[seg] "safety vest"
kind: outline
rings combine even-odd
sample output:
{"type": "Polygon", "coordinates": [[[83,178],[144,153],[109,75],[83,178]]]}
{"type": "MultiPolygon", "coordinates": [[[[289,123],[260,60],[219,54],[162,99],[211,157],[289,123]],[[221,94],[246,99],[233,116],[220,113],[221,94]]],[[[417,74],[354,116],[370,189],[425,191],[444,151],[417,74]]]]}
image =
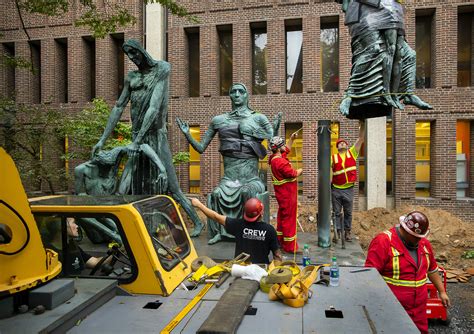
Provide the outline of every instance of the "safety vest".
{"type": "Polygon", "coordinates": [[[418,268],[408,261],[409,259],[413,260],[410,254],[403,254],[407,250],[402,250],[398,236],[395,237],[392,235],[397,233],[394,227],[389,231],[384,231],[390,241],[390,258],[384,270],[381,274],[386,283],[392,286],[400,287],[417,288],[424,286],[427,281],[427,276],[430,266],[430,252],[423,239],[419,241],[418,260],[418,268]],[[411,270],[406,269],[411,268],[411,270]]]}
{"type": "Polygon", "coordinates": [[[334,154],[332,158],[333,173],[332,184],[340,187],[346,185],[351,186],[357,179],[357,173],[356,160],[353,156],[349,148],[346,153],[345,162],[338,153],[334,154]]]}

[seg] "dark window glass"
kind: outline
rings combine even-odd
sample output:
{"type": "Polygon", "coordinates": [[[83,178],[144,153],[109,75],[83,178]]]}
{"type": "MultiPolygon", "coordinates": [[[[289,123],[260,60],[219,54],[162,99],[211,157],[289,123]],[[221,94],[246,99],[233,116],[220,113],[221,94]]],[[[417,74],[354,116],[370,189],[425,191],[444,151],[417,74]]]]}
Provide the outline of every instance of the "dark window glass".
{"type": "Polygon", "coordinates": [[[124,34],[113,34],[114,49],[114,53],[116,64],[115,63],[117,90],[117,98],[120,96],[124,86],[124,68],[125,54],[122,49],[124,42],[124,34]]]}
{"type": "Polygon", "coordinates": [[[303,60],[302,45],[303,41],[302,26],[301,24],[297,24],[293,25],[287,25],[285,29],[286,35],[286,93],[302,93],[303,89],[302,78],[303,80],[303,60]]]}
{"type": "Polygon", "coordinates": [[[233,62],[233,51],[232,32],[231,28],[227,28],[218,31],[219,39],[219,63],[220,85],[220,95],[228,95],[230,87],[231,87],[233,78],[232,72],[233,62]]]}
{"type": "Polygon", "coordinates": [[[187,32],[188,44],[188,71],[189,97],[198,97],[200,94],[200,36],[199,32],[187,32]]]}
{"type": "Polygon", "coordinates": [[[34,71],[32,75],[33,77],[31,84],[31,91],[32,103],[41,103],[41,89],[42,91],[41,82],[41,45],[40,41],[32,41],[29,42],[31,53],[31,59],[34,71]]]}
{"type": "Polygon", "coordinates": [[[68,65],[67,58],[68,54],[67,47],[68,49],[67,39],[65,38],[63,39],[55,39],[56,61],[56,79],[55,77],[58,100],[59,103],[68,103],[68,65]]]}
{"type": "Polygon", "coordinates": [[[252,29],[252,88],[253,94],[267,94],[267,31],[266,27],[262,28],[256,28],[252,29]]]}
{"type": "Polygon", "coordinates": [[[432,85],[431,81],[432,67],[432,27],[433,15],[416,16],[416,52],[417,56],[416,61],[416,88],[430,88],[432,85]]]}
{"type": "Polygon", "coordinates": [[[96,47],[95,39],[88,37],[84,37],[84,50],[86,69],[85,67],[85,71],[86,91],[87,89],[86,97],[89,101],[96,97],[96,47]]]}
{"type": "Polygon", "coordinates": [[[321,88],[323,92],[339,91],[339,33],[338,22],[334,22],[332,23],[321,23],[320,37],[321,57],[321,88]]]}
{"type": "Polygon", "coordinates": [[[473,29],[474,13],[470,12],[471,13],[460,13],[458,17],[458,66],[457,85],[461,87],[473,86],[473,43],[474,45],[473,29]]]}

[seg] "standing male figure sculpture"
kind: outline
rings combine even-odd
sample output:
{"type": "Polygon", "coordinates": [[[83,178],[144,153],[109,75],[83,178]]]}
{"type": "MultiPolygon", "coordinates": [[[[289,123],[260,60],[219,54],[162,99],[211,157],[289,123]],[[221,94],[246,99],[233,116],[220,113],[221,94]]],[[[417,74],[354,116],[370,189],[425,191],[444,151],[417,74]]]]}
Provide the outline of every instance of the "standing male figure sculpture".
{"type": "MultiPolygon", "coordinates": [[[[266,156],[266,148],[260,143],[265,139],[270,139],[273,135],[274,129],[265,115],[256,112],[248,107],[248,92],[246,86],[240,83],[235,83],[230,89],[229,93],[232,103],[232,111],[219,115],[213,118],[210,125],[201,142],[196,141],[190,134],[189,125],[177,117],[177,123],[189,142],[198,153],[203,153],[218,132],[220,143],[219,151],[223,157],[224,167],[224,175],[219,184],[207,198],[207,206],[222,215],[234,218],[241,218],[243,205],[247,200],[253,197],[260,197],[265,191],[265,186],[258,175],[258,166],[259,160],[266,156]]],[[[219,242],[223,236],[230,238],[234,237],[225,231],[225,228],[212,220],[208,218],[208,226],[210,239],[208,243],[213,244],[219,242]]],[[[276,129],[279,129],[280,114],[275,124],[276,129]]]]}
{"type": "Polygon", "coordinates": [[[414,94],[416,74],[416,53],[408,44],[405,39],[404,20],[404,10],[400,0],[335,0],[342,4],[342,8],[345,13],[345,23],[349,28],[351,36],[352,66],[349,86],[340,105],[340,110],[342,114],[350,118],[362,119],[371,117],[386,116],[391,113],[392,108],[403,109],[403,104],[413,105],[421,109],[432,109],[432,107],[414,94]]]}
{"type": "Polygon", "coordinates": [[[170,193],[183,207],[196,226],[191,236],[199,236],[203,226],[194,208],[182,192],[179,186],[167,137],[168,95],[168,81],[171,67],[168,62],[154,60],[142,46],[136,40],[127,40],[123,46],[123,50],[132,62],[137,66],[138,70],[130,71],[126,77],[123,90],[112,111],[103,134],[92,150],[92,160],[105,143],[119,121],[124,110],[129,101],[132,126],[132,143],[126,147],[128,161],[121,182],[127,182],[130,194],[149,194],[170,193]],[[160,178],[166,178],[168,182],[160,182],[160,178]],[[159,160],[166,173],[161,170],[159,160]],[[167,189],[162,189],[164,184],[167,189]]]}

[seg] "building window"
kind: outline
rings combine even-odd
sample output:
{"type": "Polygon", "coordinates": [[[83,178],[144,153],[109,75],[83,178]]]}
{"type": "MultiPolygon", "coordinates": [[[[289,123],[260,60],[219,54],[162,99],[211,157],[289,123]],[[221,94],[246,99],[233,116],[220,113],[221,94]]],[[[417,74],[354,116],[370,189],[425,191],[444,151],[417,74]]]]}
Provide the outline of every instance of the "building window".
{"type": "Polygon", "coordinates": [[[267,94],[267,32],[266,23],[264,22],[262,23],[252,24],[251,28],[252,48],[252,90],[253,94],[267,94]]]}
{"type": "Polygon", "coordinates": [[[188,93],[189,97],[200,97],[200,37],[199,28],[192,29],[186,30],[187,39],[188,43],[188,87],[189,91],[188,93]]]}
{"type": "MultiPolygon", "coordinates": [[[[287,157],[290,161],[294,169],[303,168],[303,156],[302,152],[303,146],[303,123],[285,123],[285,139],[287,143],[290,138],[291,134],[298,131],[298,135],[294,141],[290,154],[287,157]]],[[[303,179],[302,175],[298,177],[298,193],[301,194],[303,193],[303,179]]]]}
{"type": "Polygon", "coordinates": [[[233,79],[233,55],[232,26],[218,26],[219,46],[219,67],[220,89],[220,96],[228,95],[233,79]]]}
{"type": "Polygon", "coordinates": [[[287,20],[285,23],[286,45],[286,93],[303,93],[303,87],[302,80],[303,78],[303,64],[302,41],[303,43],[302,25],[301,20],[287,20]]]}
{"type": "Polygon", "coordinates": [[[461,198],[470,196],[470,182],[469,178],[471,163],[471,127],[471,122],[468,120],[458,120],[456,128],[456,139],[457,167],[456,171],[457,193],[457,197],[461,198]]]}
{"type": "Polygon", "coordinates": [[[417,54],[416,63],[416,88],[428,88],[432,87],[432,48],[432,28],[434,13],[432,12],[428,13],[425,11],[417,11],[416,22],[416,56],[417,54]]]}
{"type": "Polygon", "coordinates": [[[68,44],[66,38],[62,38],[60,39],[55,39],[56,61],[56,77],[55,79],[57,92],[58,102],[61,103],[68,103],[68,44]]]}
{"type": "MultiPolygon", "coordinates": [[[[458,68],[457,85],[461,87],[474,86],[473,73],[473,62],[474,52],[473,48],[474,40],[473,28],[474,14],[474,7],[468,7],[472,12],[463,12],[458,14],[458,68]]],[[[460,7],[461,10],[463,7],[460,7]]]]}
{"type": "MultiPolygon", "coordinates": [[[[189,167],[189,193],[200,193],[200,154],[189,144],[189,152],[190,156],[189,167]]],[[[191,126],[190,129],[191,136],[197,141],[200,141],[200,126],[191,126]]]]}
{"type": "Polygon", "coordinates": [[[393,127],[392,129],[393,124],[391,119],[387,119],[386,130],[386,195],[393,195],[393,139],[393,127]]]}
{"type": "Polygon", "coordinates": [[[321,80],[321,91],[326,92],[339,91],[339,38],[338,17],[331,17],[329,18],[321,18],[320,41],[321,80]]]}
{"type": "Polygon", "coordinates": [[[86,96],[85,96],[87,100],[93,100],[96,96],[96,45],[95,40],[91,37],[83,37],[84,53],[85,68],[86,96]]]}
{"type": "Polygon", "coordinates": [[[426,121],[417,121],[416,124],[416,197],[430,197],[430,161],[431,129],[431,123],[426,121]]]}
{"type": "Polygon", "coordinates": [[[41,103],[41,89],[42,91],[41,82],[41,41],[30,41],[29,43],[31,54],[31,59],[34,71],[33,74],[33,78],[31,84],[31,91],[30,91],[32,99],[31,103],[37,103],[37,104],[41,103]]]}
{"type": "MultiPolygon", "coordinates": [[[[3,66],[4,75],[4,85],[5,83],[3,94],[7,97],[14,98],[15,92],[15,66],[3,66]]],[[[15,55],[14,43],[2,43],[2,53],[0,56],[0,58],[14,59],[15,55]]]]}
{"type": "Polygon", "coordinates": [[[124,42],[124,33],[119,33],[121,34],[116,34],[112,35],[112,37],[114,48],[114,58],[113,58],[116,62],[115,67],[116,73],[117,95],[117,99],[121,95],[124,85],[124,70],[125,54],[122,49],[124,42]]]}

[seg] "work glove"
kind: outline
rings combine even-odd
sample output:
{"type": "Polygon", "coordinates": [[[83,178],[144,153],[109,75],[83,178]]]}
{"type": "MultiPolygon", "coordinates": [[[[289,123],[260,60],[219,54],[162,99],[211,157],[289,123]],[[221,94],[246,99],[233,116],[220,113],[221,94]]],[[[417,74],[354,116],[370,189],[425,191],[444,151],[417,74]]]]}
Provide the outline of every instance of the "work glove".
{"type": "Polygon", "coordinates": [[[243,279],[254,280],[258,282],[260,282],[261,278],[268,275],[267,271],[260,267],[260,266],[253,264],[246,266],[239,265],[235,263],[232,267],[231,271],[231,275],[235,277],[240,277],[243,279]]]}

